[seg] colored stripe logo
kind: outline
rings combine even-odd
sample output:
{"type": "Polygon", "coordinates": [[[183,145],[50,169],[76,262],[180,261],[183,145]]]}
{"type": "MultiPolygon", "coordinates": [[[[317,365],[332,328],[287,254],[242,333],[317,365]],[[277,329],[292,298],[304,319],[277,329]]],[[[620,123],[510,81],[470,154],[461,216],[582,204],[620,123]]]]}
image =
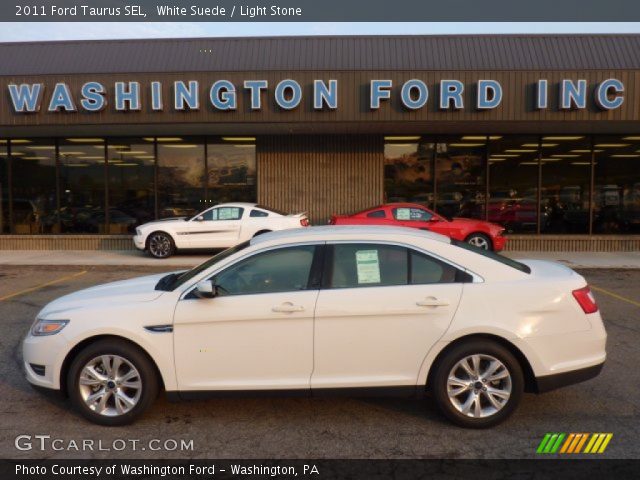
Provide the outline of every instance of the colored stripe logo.
{"type": "Polygon", "coordinates": [[[606,449],[613,436],[613,433],[546,433],[535,452],[539,454],[602,454],[606,449]]]}

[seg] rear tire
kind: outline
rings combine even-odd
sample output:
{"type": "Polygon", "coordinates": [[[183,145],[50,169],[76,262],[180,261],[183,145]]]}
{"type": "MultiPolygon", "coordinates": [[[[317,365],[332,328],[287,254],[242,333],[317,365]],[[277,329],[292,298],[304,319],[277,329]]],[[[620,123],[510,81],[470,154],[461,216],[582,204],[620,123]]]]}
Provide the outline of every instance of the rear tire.
{"type": "Polygon", "coordinates": [[[159,381],[155,367],[144,352],[129,342],[116,339],[104,339],[89,345],[76,356],[71,365],[67,377],[67,388],[69,397],[76,410],[93,423],[108,426],[118,426],[130,424],[151,406],[157,396],[159,388],[159,381]]]}
{"type": "Polygon", "coordinates": [[[174,254],[176,249],[172,236],[164,232],[152,232],[147,239],[147,249],[150,255],[158,259],[162,259],[167,258],[174,254]]]}
{"type": "Polygon", "coordinates": [[[493,250],[493,245],[492,241],[490,237],[482,233],[473,233],[466,238],[466,242],[471,245],[484,250],[489,250],[489,251],[493,250]]]}
{"type": "Polygon", "coordinates": [[[494,426],[504,421],[514,412],[521,400],[524,389],[524,377],[520,364],[510,351],[494,341],[482,339],[475,339],[459,344],[446,353],[437,363],[430,385],[436,405],[443,415],[457,425],[467,428],[486,428],[494,426]]]}

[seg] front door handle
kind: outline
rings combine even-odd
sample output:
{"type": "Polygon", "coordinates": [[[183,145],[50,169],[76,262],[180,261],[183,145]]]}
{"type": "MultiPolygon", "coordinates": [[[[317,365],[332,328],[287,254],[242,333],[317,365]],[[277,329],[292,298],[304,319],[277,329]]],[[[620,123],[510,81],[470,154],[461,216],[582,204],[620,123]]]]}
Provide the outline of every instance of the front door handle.
{"type": "Polygon", "coordinates": [[[290,313],[297,312],[301,312],[305,310],[303,306],[299,305],[294,305],[293,303],[289,302],[285,302],[278,306],[274,306],[272,309],[273,312],[290,313]]]}
{"type": "Polygon", "coordinates": [[[427,299],[416,302],[416,305],[420,306],[429,307],[440,307],[449,306],[450,302],[446,300],[437,300],[439,299],[432,297],[427,298],[427,299]]]}

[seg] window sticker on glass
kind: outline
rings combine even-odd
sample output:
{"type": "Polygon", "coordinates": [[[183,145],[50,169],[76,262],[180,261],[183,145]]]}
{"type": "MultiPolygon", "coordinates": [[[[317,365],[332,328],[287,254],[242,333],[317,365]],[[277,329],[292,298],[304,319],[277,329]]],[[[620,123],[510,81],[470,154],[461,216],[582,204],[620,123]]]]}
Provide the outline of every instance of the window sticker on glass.
{"type": "Polygon", "coordinates": [[[219,220],[226,220],[235,219],[239,218],[239,209],[237,208],[223,208],[219,209],[219,220]]]}
{"type": "Polygon", "coordinates": [[[358,284],[363,284],[380,283],[381,279],[380,270],[380,264],[377,250],[361,250],[356,252],[356,260],[358,284]]]}
{"type": "Polygon", "coordinates": [[[408,220],[412,219],[410,214],[411,210],[408,208],[400,208],[396,209],[396,219],[399,220],[408,220]]]}

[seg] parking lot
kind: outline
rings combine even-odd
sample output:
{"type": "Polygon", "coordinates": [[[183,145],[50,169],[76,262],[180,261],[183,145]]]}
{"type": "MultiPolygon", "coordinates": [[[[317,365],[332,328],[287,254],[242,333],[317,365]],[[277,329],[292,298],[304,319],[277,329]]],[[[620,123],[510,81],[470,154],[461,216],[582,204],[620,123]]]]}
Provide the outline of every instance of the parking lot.
{"type": "Polygon", "coordinates": [[[58,296],[92,285],[167,270],[171,267],[0,266],[0,320],[4,329],[0,339],[0,427],[2,434],[0,458],[185,458],[412,458],[416,457],[475,458],[531,458],[546,432],[612,432],[613,438],[604,455],[608,458],[636,458],[640,457],[640,280],[640,270],[586,270],[582,272],[593,286],[608,330],[608,360],[602,374],[594,380],[539,396],[526,395],[518,411],[509,421],[489,431],[462,430],[447,423],[435,412],[429,400],[328,398],[270,398],[218,399],[172,404],[162,397],[140,421],[129,427],[109,428],[93,425],[74,413],[66,401],[34,392],[24,379],[21,370],[20,342],[40,308],[58,296]],[[63,450],[54,450],[50,441],[45,442],[44,452],[35,439],[31,450],[18,450],[14,445],[17,435],[50,435],[63,450]],[[86,440],[94,440],[94,449],[65,449],[74,442],[80,444],[86,440]],[[180,440],[193,441],[187,450],[180,449],[180,440]],[[128,445],[121,450],[122,440],[128,445]]]}

